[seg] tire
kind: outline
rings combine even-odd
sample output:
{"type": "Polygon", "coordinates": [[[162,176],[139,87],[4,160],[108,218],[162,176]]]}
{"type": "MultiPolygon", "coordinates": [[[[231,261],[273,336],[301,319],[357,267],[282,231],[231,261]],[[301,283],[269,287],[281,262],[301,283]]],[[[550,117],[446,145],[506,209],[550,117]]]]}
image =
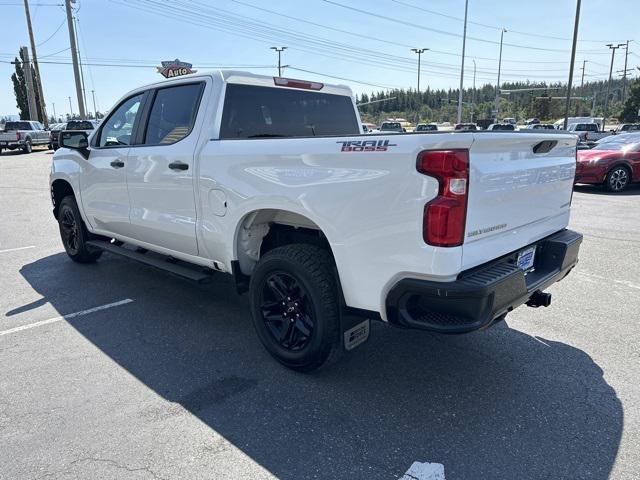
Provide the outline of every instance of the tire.
{"type": "Polygon", "coordinates": [[[605,178],[605,187],[608,191],[616,193],[623,191],[630,183],[631,177],[629,169],[624,166],[620,165],[616,166],[610,170],[605,178]]]}
{"type": "Polygon", "coordinates": [[[254,326],[259,338],[266,349],[275,359],[288,368],[301,372],[310,372],[335,359],[341,351],[339,293],[331,255],[319,247],[303,244],[293,244],[272,249],[261,258],[251,277],[249,292],[254,326]]]}
{"type": "Polygon", "coordinates": [[[22,152],[28,154],[32,152],[32,145],[31,140],[27,139],[26,142],[22,148],[22,152]]]}
{"type": "Polygon", "coordinates": [[[58,211],[58,220],[61,239],[67,255],[74,261],[80,263],[93,263],[101,256],[102,251],[88,246],[86,243],[91,237],[83,222],[75,200],[73,196],[66,196],[61,202],[58,211]]]}

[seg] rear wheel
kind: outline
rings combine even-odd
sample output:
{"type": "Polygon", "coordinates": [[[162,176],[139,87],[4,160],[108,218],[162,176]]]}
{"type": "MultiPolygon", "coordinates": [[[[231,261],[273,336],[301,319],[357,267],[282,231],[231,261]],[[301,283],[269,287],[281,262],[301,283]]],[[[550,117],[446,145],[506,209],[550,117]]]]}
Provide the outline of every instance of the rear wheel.
{"type": "Polygon", "coordinates": [[[32,152],[32,145],[31,140],[27,140],[22,148],[23,153],[27,153],[27,154],[32,152]]]}
{"type": "Polygon", "coordinates": [[[615,192],[620,192],[624,190],[628,185],[630,181],[630,172],[626,167],[622,166],[615,166],[607,175],[605,181],[605,186],[608,191],[615,192]]]}
{"type": "Polygon", "coordinates": [[[102,254],[101,250],[90,247],[86,243],[89,239],[90,235],[85,226],[80,215],[75,199],[71,196],[67,196],[61,201],[58,213],[58,220],[60,233],[63,245],[68,256],[74,261],[80,263],[91,263],[96,261],[102,254]]]}
{"type": "Polygon", "coordinates": [[[291,244],[271,250],[261,258],[251,278],[250,295],[253,320],[258,335],[265,348],[273,357],[288,368],[304,372],[315,370],[337,355],[340,350],[340,322],[338,289],[331,256],[324,250],[315,246],[303,244],[291,244]]]}

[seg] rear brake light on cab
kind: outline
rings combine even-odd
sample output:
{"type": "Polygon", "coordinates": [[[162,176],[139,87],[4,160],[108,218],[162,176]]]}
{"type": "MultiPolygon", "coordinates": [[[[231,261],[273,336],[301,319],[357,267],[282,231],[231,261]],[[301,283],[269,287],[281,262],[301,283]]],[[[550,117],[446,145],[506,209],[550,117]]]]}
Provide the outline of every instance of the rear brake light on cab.
{"type": "Polygon", "coordinates": [[[423,216],[423,240],[430,245],[444,247],[453,247],[462,245],[464,238],[468,197],[469,167],[469,152],[465,149],[452,149],[450,150],[432,150],[420,152],[417,158],[416,167],[419,173],[436,178],[439,184],[438,196],[425,205],[423,216]]]}
{"type": "Polygon", "coordinates": [[[274,85],[279,86],[294,88],[313,90],[321,90],[324,86],[324,84],[319,82],[314,82],[302,80],[286,78],[282,77],[274,77],[274,85]]]}

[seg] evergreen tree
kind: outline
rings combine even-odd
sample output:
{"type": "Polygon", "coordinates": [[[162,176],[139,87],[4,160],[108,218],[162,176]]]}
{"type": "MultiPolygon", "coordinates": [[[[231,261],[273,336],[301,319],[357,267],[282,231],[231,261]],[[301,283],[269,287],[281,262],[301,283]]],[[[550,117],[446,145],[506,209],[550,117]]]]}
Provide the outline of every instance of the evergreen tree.
{"type": "Polygon", "coordinates": [[[13,84],[14,92],[16,99],[16,105],[19,111],[20,120],[36,120],[43,122],[40,98],[36,88],[38,77],[36,76],[35,69],[31,68],[32,79],[35,91],[36,111],[31,115],[35,118],[29,118],[29,108],[27,94],[27,88],[25,75],[23,66],[25,62],[25,58],[23,58],[22,51],[20,51],[20,59],[16,58],[14,59],[15,69],[15,73],[12,74],[11,79],[13,84]]]}
{"type": "Polygon", "coordinates": [[[630,89],[630,93],[624,105],[624,108],[621,115],[621,120],[624,122],[636,122],[640,120],[640,79],[636,79],[631,85],[630,89]]]}

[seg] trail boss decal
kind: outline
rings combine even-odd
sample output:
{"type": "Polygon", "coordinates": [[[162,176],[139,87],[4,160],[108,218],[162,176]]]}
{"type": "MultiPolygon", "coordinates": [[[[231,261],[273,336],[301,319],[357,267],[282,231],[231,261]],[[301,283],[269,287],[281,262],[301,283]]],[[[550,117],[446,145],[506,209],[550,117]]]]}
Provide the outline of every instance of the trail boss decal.
{"type": "Polygon", "coordinates": [[[391,144],[389,140],[354,140],[350,141],[337,141],[338,144],[342,144],[341,152],[376,152],[387,151],[389,147],[394,147],[398,145],[394,144],[391,144]]]}
{"type": "Polygon", "coordinates": [[[197,72],[197,70],[192,70],[192,64],[188,63],[176,59],[172,61],[161,61],[161,67],[156,67],[158,72],[166,78],[172,78],[197,72]]]}

